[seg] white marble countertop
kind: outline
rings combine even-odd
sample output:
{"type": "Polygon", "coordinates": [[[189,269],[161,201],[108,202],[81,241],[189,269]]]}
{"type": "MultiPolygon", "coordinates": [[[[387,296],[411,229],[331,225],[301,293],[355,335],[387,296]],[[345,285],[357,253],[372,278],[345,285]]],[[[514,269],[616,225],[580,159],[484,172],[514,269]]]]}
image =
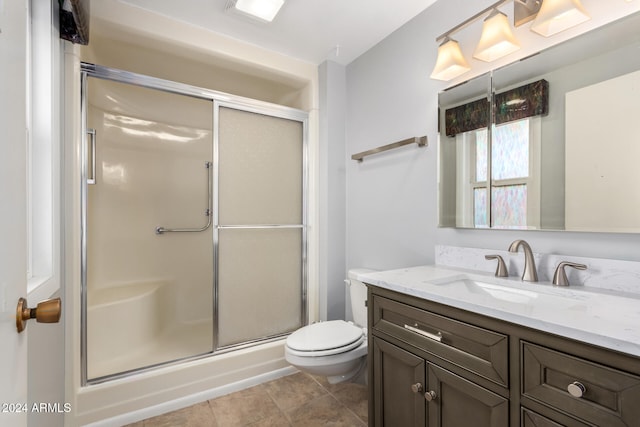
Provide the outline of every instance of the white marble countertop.
{"type": "Polygon", "coordinates": [[[368,284],[485,315],[491,317],[621,352],[640,357],[640,295],[628,294],[587,287],[557,287],[548,282],[524,282],[517,278],[495,278],[493,274],[450,267],[428,266],[419,266],[410,268],[359,274],[356,279],[368,284]]]}

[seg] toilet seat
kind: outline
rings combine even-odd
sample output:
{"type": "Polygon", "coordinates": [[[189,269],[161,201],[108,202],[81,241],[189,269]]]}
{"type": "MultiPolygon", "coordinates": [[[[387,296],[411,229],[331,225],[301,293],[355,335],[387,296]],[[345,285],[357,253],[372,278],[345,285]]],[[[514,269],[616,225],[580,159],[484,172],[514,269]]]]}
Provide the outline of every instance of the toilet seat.
{"type": "Polygon", "coordinates": [[[286,341],[287,350],[292,354],[298,356],[309,357],[328,356],[346,352],[360,346],[366,338],[363,330],[356,326],[343,320],[334,320],[314,324],[306,326],[296,331],[289,336],[286,341]]]}

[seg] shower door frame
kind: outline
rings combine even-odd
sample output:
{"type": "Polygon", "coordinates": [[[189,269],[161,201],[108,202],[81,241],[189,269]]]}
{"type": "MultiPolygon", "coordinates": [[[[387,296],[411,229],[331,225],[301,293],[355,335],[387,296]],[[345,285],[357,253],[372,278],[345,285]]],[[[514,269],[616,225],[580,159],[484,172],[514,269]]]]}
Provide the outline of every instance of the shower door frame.
{"type": "Polygon", "coordinates": [[[302,230],[302,245],[301,310],[300,317],[302,325],[307,324],[308,278],[308,235],[309,151],[308,146],[309,116],[307,112],[289,107],[163,79],[81,61],[80,66],[81,89],[80,93],[81,133],[79,154],[81,158],[80,167],[81,186],[80,191],[80,217],[81,289],[80,366],[81,386],[93,385],[188,361],[206,358],[231,351],[277,340],[291,333],[287,332],[223,347],[218,347],[219,320],[218,299],[218,257],[219,253],[218,230],[221,228],[218,223],[218,156],[219,108],[223,107],[300,122],[302,126],[302,223],[294,225],[277,224],[261,226],[261,228],[297,228],[302,230]],[[213,229],[212,234],[214,279],[212,284],[213,288],[213,343],[211,351],[203,354],[190,356],[90,379],[88,377],[87,326],[87,266],[88,262],[87,247],[88,178],[89,174],[88,159],[87,121],[88,115],[88,81],[89,77],[112,81],[210,101],[213,105],[212,127],[213,131],[213,165],[214,169],[213,204],[213,229]]]}
{"type": "Polygon", "coordinates": [[[245,229],[249,230],[266,229],[272,230],[281,229],[300,229],[302,233],[301,263],[302,267],[301,311],[300,316],[302,326],[306,324],[307,308],[306,304],[307,298],[307,249],[308,173],[308,117],[307,113],[302,112],[305,117],[302,121],[300,116],[296,117],[289,115],[275,115],[267,106],[235,101],[215,99],[213,107],[214,120],[213,125],[213,171],[214,175],[213,194],[213,201],[214,277],[214,323],[213,342],[214,352],[220,353],[250,346],[257,343],[277,339],[290,333],[284,333],[220,347],[218,342],[219,334],[219,268],[219,231],[225,229],[245,229]],[[224,108],[302,122],[303,147],[302,152],[302,216],[300,224],[223,225],[220,224],[219,215],[219,144],[219,128],[220,124],[219,113],[221,108],[224,108]]]}

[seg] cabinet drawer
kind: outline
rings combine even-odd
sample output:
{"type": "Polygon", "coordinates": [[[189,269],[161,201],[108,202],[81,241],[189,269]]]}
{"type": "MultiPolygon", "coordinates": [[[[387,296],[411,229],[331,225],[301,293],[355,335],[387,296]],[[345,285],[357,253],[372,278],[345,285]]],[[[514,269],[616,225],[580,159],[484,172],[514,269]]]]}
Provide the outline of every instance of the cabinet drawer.
{"type": "Polygon", "coordinates": [[[595,425],[612,427],[637,425],[640,415],[640,377],[572,356],[522,341],[522,395],[570,414],[595,425]],[[581,385],[584,390],[581,397],[573,397],[568,390],[568,386],[575,383],[574,389],[581,385]]]}
{"type": "Polygon", "coordinates": [[[373,330],[383,332],[400,340],[503,386],[508,388],[508,336],[449,318],[373,294],[373,330]]]}
{"type": "Polygon", "coordinates": [[[521,408],[521,427],[589,427],[591,426],[575,420],[572,419],[561,424],[539,414],[526,408],[521,408]]]}
{"type": "Polygon", "coordinates": [[[532,411],[528,410],[524,408],[521,408],[521,427],[562,427],[562,425],[555,422],[532,411]]]}

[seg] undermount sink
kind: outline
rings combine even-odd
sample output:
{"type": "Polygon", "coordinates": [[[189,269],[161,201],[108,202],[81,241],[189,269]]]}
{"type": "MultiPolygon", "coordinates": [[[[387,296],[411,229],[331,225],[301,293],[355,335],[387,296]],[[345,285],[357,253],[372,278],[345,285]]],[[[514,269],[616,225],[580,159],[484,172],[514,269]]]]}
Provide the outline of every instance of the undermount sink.
{"type": "Polygon", "coordinates": [[[507,285],[489,283],[484,279],[473,278],[467,275],[462,275],[431,281],[430,284],[446,286],[450,288],[457,288],[461,291],[465,290],[470,293],[477,296],[484,296],[508,302],[525,304],[529,304],[538,298],[539,295],[535,292],[506,286],[507,285]]]}
{"type": "MultiPolygon", "coordinates": [[[[639,302],[636,298],[632,298],[599,292],[593,289],[577,288],[560,288],[547,283],[538,283],[522,282],[512,279],[503,279],[471,274],[462,274],[430,281],[429,284],[444,288],[453,296],[471,303],[489,303],[492,307],[518,314],[537,315],[550,321],[561,315],[563,319],[567,319],[567,314],[576,313],[588,314],[617,321],[621,320],[621,313],[637,311],[639,302]]],[[[572,323],[570,315],[566,323],[572,323]]]]}

